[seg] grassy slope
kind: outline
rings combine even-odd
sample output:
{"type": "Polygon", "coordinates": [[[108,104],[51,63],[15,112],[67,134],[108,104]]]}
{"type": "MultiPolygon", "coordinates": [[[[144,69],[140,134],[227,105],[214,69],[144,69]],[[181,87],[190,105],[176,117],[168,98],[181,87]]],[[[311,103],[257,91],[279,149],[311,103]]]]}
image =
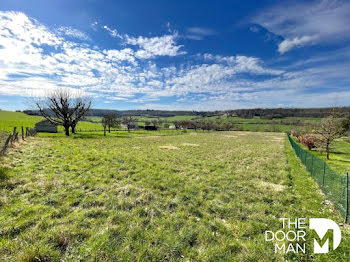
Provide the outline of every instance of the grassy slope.
{"type": "MultiPolygon", "coordinates": [[[[264,241],[264,230],[278,230],[280,226],[279,217],[328,217],[340,223],[341,219],[330,207],[323,204],[324,197],[316,193],[317,186],[301,166],[289,147],[284,145],[283,135],[270,133],[218,132],[212,133],[195,133],[178,136],[119,138],[112,137],[102,138],[42,138],[38,137],[26,142],[22,147],[11,151],[4,161],[8,169],[0,178],[0,258],[16,261],[30,261],[34,258],[47,259],[114,261],[118,258],[123,261],[168,260],[229,261],[263,261],[282,260],[281,255],[272,253],[272,246],[264,241]],[[159,149],[166,145],[178,146],[177,150],[159,149]]],[[[338,250],[325,257],[332,259],[348,258],[349,235],[344,231],[345,236],[338,250]]]]}
{"type": "MultiPolygon", "coordinates": [[[[43,120],[43,117],[37,116],[31,116],[20,112],[16,112],[4,111],[0,110],[0,130],[7,131],[12,131],[14,127],[20,128],[21,126],[33,128],[37,122],[43,120]]],[[[93,123],[84,121],[80,121],[77,126],[77,130],[101,130],[103,129],[101,124],[97,123],[93,123]]],[[[59,127],[59,131],[63,131],[63,127],[59,127]]]]}
{"type": "Polygon", "coordinates": [[[0,130],[8,131],[12,131],[14,127],[20,128],[21,126],[33,128],[36,122],[38,122],[43,119],[42,117],[38,116],[30,116],[23,113],[17,112],[4,111],[0,110],[0,130]]]}

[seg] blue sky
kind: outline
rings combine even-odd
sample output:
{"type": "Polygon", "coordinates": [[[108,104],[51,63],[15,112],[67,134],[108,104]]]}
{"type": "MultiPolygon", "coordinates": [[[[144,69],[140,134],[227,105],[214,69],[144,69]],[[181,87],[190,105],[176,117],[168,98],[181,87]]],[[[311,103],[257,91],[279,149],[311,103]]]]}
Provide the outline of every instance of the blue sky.
{"type": "Polygon", "coordinates": [[[265,107],[321,107],[350,105],[350,1],[344,1],[169,1],[135,1],[131,0],[107,1],[88,0],[58,1],[34,0],[30,1],[2,0],[0,4],[0,108],[11,110],[31,108],[33,99],[43,97],[49,92],[58,88],[65,88],[92,98],[94,108],[129,109],[205,110],[265,107]]]}

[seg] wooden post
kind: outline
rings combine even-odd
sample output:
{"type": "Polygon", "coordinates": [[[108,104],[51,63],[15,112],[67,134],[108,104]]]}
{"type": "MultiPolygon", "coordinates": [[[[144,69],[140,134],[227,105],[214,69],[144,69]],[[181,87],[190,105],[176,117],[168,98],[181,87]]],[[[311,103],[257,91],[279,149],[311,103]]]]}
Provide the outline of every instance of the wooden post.
{"type": "Polygon", "coordinates": [[[348,221],[349,205],[349,175],[347,172],[346,177],[346,207],[345,222],[346,224],[348,221]]]}
{"type": "Polygon", "coordinates": [[[24,138],[24,127],[22,125],[21,130],[22,140],[26,140],[24,138]]]}
{"type": "Polygon", "coordinates": [[[12,136],[14,135],[9,135],[3,147],[0,152],[2,154],[4,154],[6,149],[7,149],[7,148],[9,144],[12,139],[12,136]]]}

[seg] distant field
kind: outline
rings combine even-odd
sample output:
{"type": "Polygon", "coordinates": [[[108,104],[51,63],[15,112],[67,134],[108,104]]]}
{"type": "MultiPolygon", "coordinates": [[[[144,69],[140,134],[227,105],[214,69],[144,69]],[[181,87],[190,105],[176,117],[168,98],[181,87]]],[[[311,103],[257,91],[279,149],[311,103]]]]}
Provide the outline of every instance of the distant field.
{"type": "MultiPolygon", "coordinates": [[[[4,111],[0,110],[0,131],[12,131],[14,127],[20,128],[21,126],[33,128],[37,122],[38,122],[44,119],[43,117],[37,116],[31,116],[20,112],[16,112],[4,111]]],[[[103,129],[101,124],[97,123],[93,123],[85,121],[81,121],[77,126],[78,131],[79,130],[101,130],[103,129]]],[[[59,131],[63,132],[63,128],[59,126],[59,131]]]]}
{"type": "Polygon", "coordinates": [[[35,124],[36,123],[42,120],[43,118],[39,116],[30,116],[26,114],[19,112],[14,112],[4,111],[0,110],[0,130],[5,131],[12,131],[14,127],[20,128],[21,126],[33,128],[35,124]]]}
{"type": "MultiPolygon", "coordinates": [[[[325,197],[317,193],[318,187],[296,158],[282,133],[236,132],[213,132],[185,133],[173,131],[176,136],[162,135],[146,131],[142,136],[136,132],[110,135],[105,137],[100,133],[79,135],[70,137],[36,137],[28,140],[18,148],[12,149],[2,161],[0,181],[0,258],[6,261],[220,261],[256,261],[311,260],[311,254],[301,255],[288,255],[274,254],[271,242],[264,241],[264,230],[280,230],[279,217],[327,217],[339,223],[343,220],[332,207],[324,205],[325,197]]],[[[320,256],[313,256],[314,261],[349,261],[350,233],[342,228],[343,239],[336,251],[320,256]]]]}
{"type": "MultiPolygon", "coordinates": [[[[151,121],[155,119],[159,119],[163,121],[171,124],[175,121],[191,120],[202,121],[217,121],[224,122],[229,121],[235,123],[234,130],[242,131],[269,132],[285,132],[290,131],[299,125],[302,126],[310,126],[319,122],[320,118],[292,118],[292,117],[280,119],[275,119],[271,120],[258,117],[247,119],[236,117],[217,116],[213,117],[200,117],[196,115],[181,115],[177,116],[163,118],[147,117],[134,117],[138,119],[138,125],[144,125],[146,121],[151,121]]],[[[34,127],[35,123],[43,119],[42,117],[36,116],[30,116],[23,113],[0,111],[0,130],[11,131],[14,126],[21,126],[34,127]]],[[[86,117],[87,121],[82,121],[77,124],[77,132],[84,131],[101,131],[103,128],[101,124],[102,117],[90,116],[86,117]]],[[[63,128],[59,126],[59,131],[63,133],[63,128]]]]}

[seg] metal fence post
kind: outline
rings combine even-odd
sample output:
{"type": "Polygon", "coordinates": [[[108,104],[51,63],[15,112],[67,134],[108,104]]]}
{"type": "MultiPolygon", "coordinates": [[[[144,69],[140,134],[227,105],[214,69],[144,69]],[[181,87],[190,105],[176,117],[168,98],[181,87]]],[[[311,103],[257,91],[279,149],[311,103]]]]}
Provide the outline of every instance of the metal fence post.
{"type": "Polygon", "coordinates": [[[345,222],[346,224],[348,221],[349,205],[349,175],[347,172],[346,177],[346,207],[345,222]]]}

